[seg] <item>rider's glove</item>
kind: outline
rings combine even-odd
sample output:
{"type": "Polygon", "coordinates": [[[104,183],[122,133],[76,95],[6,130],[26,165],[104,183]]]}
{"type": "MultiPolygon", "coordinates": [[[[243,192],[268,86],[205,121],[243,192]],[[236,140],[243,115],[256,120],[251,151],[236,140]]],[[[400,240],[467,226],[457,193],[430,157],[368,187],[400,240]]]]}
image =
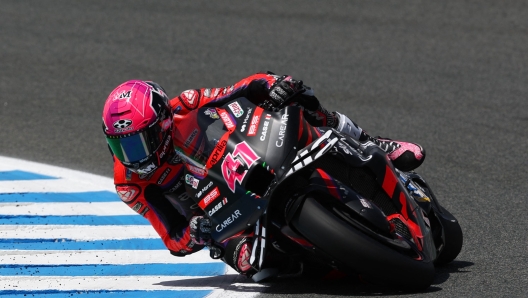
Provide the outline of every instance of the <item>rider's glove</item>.
{"type": "Polygon", "coordinates": [[[191,218],[189,223],[191,240],[196,244],[201,245],[206,245],[210,244],[211,240],[211,223],[210,219],[202,216],[195,216],[191,218]]]}
{"type": "Polygon", "coordinates": [[[279,78],[272,86],[269,93],[271,103],[273,104],[273,107],[281,107],[284,102],[288,101],[299,94],[304,92],[306,90],[301,80],[295,80],[290,76],[285,75],[279,78]]]}

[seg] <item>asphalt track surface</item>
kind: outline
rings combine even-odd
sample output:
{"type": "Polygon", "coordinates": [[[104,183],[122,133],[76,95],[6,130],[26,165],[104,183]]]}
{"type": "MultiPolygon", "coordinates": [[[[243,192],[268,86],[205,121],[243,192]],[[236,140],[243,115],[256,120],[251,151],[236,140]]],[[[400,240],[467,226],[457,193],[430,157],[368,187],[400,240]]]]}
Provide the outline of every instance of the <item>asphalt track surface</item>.
{"type": "Polygon", "coordinates": [[[264,297],[368,296],[429,297],[525,297],[528,284],[528,203],[528,99],[528,6],[525,1],[291,1],[56,1],[34,1],[0,0],[0,154],[89,172],[110,177],[112,168],[101,129],[101,112],[105,98],[113,88],[123,81],[134,78],[155,80],[174,96],[189,88],[227,86],[259,70],[270,70],[305,80],[329,109],[344,112],[372,134],[418,142],[427,149],[427,160],[419,170],[430,182],[443,203],[460,221],[465,237],[463,251],[453,263],[437,269],[437,277],[427,293],[405,294],[372,287],[348,280],[328,281],[297,280],[273,283],[262,289],[264,297]]]}

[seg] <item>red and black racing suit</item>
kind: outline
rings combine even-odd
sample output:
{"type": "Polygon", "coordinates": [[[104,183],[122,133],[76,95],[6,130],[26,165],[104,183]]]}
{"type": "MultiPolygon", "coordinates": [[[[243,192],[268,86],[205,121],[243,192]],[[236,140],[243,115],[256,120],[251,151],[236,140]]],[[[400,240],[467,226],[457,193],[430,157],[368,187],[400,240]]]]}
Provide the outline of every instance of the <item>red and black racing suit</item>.
{"type": "MultiPolygon", "coordinates": [[[[146,176],[141,176],[126,169],[118,160],[114,157],[114,181],[118,195],[129,207],[146,218],[150,222],[172,254],[178,256],[184,256],[199,250],[204,247],[193,243],[189,234],[189,221],[192,216],[203,215],[203,212],[185,192],[184,166],[174,152],[164,164],[146,176]]],[[[233,99],[244,96],[257,105],[268,99],[270,90],[280,77],[270,73],[257,73],[241,80],[234,85],[223,88],[207,88],[186,90],[170,101],[173,112],[179,116],[184,116],[194,109],[210,106],[219,106],[233,99]]],[[[334,114],[321,107],[316,97],[312,96],[299,96],[296,103],[304,108],[304,118],[313,126],[334,126],[336,119],[334,114]]]]}

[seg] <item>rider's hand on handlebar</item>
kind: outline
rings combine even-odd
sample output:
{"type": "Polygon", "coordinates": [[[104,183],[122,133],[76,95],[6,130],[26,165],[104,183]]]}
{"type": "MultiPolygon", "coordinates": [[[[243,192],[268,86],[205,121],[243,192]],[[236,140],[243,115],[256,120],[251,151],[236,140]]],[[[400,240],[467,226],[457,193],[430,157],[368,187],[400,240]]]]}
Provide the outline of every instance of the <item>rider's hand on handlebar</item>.
{"type": "Polygon", "coordinates": [[[201,245],[206,245],[210,244],[211,240],[211,223],[210,219],[202,216],[193,216],[189,222],[191,240],[196,244],[201,245]]]}
{"type": "Polygon", "coordinates": [[[269,95],[274,107],[282,107],[283,104],[291,99],[297,95],[305,91],[305,89],[302,80],[295,80],[290,76],[282,76],[270,89],[269,95]]]}

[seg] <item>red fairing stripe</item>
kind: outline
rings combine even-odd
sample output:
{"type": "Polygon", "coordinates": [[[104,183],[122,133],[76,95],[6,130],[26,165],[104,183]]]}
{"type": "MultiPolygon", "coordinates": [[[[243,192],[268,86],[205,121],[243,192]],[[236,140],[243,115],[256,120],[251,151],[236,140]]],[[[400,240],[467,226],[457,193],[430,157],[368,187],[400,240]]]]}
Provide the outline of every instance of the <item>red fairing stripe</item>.
{"type": "Polygon", "coordinates": [[[384,190],[391,199],[393,197],[395,189],[397,183],[397,179],[391,169],[387,164],[386,166],[386,170],[384,180],[382,186],[384,190]]]}
{"type": "Polygon", "coordinates": [[[300,118],[300,122],[298,136],[298,141],[299,143],[301,139],[304,131],[304,119],[302,117],[302,112],[300,112],[301,116],[300,118]]]}
{"type": "Polygon", "coordinates": [[[400,197],[399,199],[402,206],[402,210],[401,211],[403,216],[406,220],[407,225],[411,231],[413,235],[417,241],[417,244],[420,250],[422,250],[423,233],[422,232],[420,226],[411,220],[408,215],[408,206],[406,198],[404,194],[405,193],[400,193],[400,197]]]}
{"type": "Polygon", "coordinates": [[[333,183],[333,181],[332,177],[327,174],[327,173],[320,169],[317,169],[318,174],[322,177],[327,187],[327,188],[331,195],[338,199],[340,199],[340,196],[337,190],[337,186],[333,183]]]}
{"type": "Polygon", "coordinates": [[[294,241],[302,246],[309,247],[313,247],[313,245],[309,242],[306,240],[302,238],[296,238],[289,235],[286,235],[288,238],[294,241]]]}

